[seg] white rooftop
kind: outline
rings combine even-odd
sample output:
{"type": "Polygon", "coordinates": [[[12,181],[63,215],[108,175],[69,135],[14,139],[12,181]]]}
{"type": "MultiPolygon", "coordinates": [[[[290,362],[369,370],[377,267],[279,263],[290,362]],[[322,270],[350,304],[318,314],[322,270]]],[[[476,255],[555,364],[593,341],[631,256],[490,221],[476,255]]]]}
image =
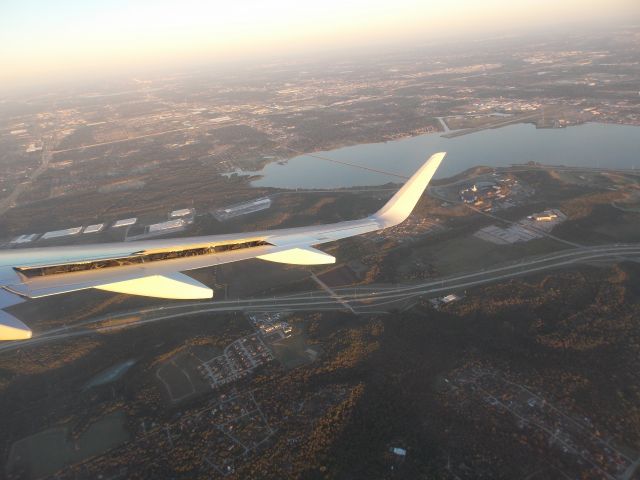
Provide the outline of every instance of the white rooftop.
{"type": "Polygon", "coordinates": [[[175,210],[170,213],[170,217],[182,217],[190,215],[193,213],[193,209],[187,208],[183,209],[175,210]]]}
{"type": "Polygon", "coordinates": [[[185,225],[185,221],[182,219],[171,220],[155,224],[149,225],[149,232],[154,232],[181,227],[185,225]]]}
{"type": "Polygon", "coordinates": [[[85,226],[83,233],[87,234],[88,233],[96,233],[102,231],[104,227],[104,226],[103,222],[99,224],[90,225],[86,227],[85,226]]]}
{"type": "Polygon", "coordinates": [[[117,221],[113,224],[111,228],[116,228],[125,226],[129,226],[134,224],[137,222],[137,218],[133,216],[133,218],[122,219],[117,221]]]}
{"type": "Polygon", "coordinates": [[[43,239],[57,238],[61,237],[74,235],[78,234],[82,231],[82,227],[73,227],[67,229],[47,232],[40,238],[43,239]]]}
{"type": "Polygon", "coordinates": [[[222,209],[227,213],[233,212],[241,210],[247,209],[254,206],[259,206],[269,204],[271,203],[271,199],[266,197],[265,198],[261,198],[232,206],[222,209]]]}
{"type": "Polygon", "coordinates": [[[459,297],[455,294],[450,294],[441,298],[444,303],[449,303],[458,299],[459,297]]]}
{"type": "Polygon", "coordinates": [[[38,234],[24,234],[14,238],[10,243],[13,244],[19,244],[32,242],[34,240],[40,235],[38,234]]]}

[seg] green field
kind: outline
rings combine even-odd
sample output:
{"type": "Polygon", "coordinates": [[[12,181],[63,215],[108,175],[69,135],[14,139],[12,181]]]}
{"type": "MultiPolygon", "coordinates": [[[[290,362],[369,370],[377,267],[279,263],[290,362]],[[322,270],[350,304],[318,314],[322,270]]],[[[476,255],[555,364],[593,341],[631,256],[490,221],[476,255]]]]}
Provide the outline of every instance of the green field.
{"type": "Polygon", "coordinates": [[[414,250],[411,254],[410,261],[420,260],[426,260],[435,266],[440,275],[447,275],[493,267],[502,263],[514,261],[531,256],[549,253],[567,248],[558,242],[545,238],[509,245],[498,245],[469,235],[450,239],[414,250]]]}
{"type": "Polygon", "coordinates": [[[156,372],[156,376],[163,386],[163,388],[167,393],[171,402],[176,402],[190,397],[195,394],[210,391],[211,387],[203,378],[198,371],[198,366],[207,361],[220,354],[218,350],[208,345],[193,345],[188,350],[179,353],[163,363],[158,368],[156,372]]]}
{"type": "Polygon", "coordinates": [[[323,354],[322,348],[318,345],[308,345],[306,337],[302,332],[291,337],[270,344],[276,358],[285,368],[290,369],[295,368],[310,363],[323,354]]]}

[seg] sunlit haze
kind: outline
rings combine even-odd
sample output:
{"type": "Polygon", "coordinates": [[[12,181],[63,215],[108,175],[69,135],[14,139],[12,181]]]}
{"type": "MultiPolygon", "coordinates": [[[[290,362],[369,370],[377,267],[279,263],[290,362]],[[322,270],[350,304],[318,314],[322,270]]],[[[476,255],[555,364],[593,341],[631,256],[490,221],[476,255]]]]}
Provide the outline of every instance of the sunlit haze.
{"type": "Polygon", "coordinates": [[[631,20],[638,15],[640,8],[636,0],[522,0],[517,2],[497,0],[456,0],[445,2],[427,2],[423,0],[397,0],[392,2],[376,0],[326,0],[322,2],[303,2],[292,0],[243,0],[232,2],[189,0],[87,2],[75,0],[52,1],[31,1],[5,3],[0,8],[0,55],[4,66],[0,72],[0,82],[9,85],[24,81],[42,83],[44,79],[148,67],[261,58],[274,58],[297,53],[399,43],[405,41],[429,41],[440,38],[541,29],[567,22],[577,25],[619,19],[631,20]]]}

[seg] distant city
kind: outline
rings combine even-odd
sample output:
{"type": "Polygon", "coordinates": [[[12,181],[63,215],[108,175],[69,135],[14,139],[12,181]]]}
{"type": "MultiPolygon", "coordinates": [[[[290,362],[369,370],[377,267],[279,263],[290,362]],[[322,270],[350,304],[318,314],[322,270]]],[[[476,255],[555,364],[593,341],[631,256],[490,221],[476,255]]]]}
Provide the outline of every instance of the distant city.
{"type": "MultiPolygon", "coordinates": [[[[312,62],[251,67],[231,73],[185,73],[89,86],[84,90],[37,96],[24,100],[0,99],[0,232],[13,237],[33,232],[65,229],[70,224],[93,224],[117,220],[116,211],[138,217],[150,214],[149,224],[171,206],[159,204],[158,192],[170,191],[175,205],[196,202],[198,209],[218,209],[227,206],[203,190],[206,183],[229,192],[233,181],[215,178],[226,172],[257,169],[268,163],[311,152],[360,143],[379,142],[436,131],[451,137],[525,121],[553,129],[590,121],[640,125],[638,93],[637,31],[624,28],[609,35],[574,35],[565,39],[559,49],[554,38],[514,39],[508,43],[492,41],[480,42],[471,47],[448,47],[389,53],[326,64],[312,62]],[[40,205],[65,211],[67,220],[40,214],[40,205]],[[103,210],[105,218],[91,218],[103,210]]],[[[247,197],[235,187],[231,203],[244,201],[247,197]]]]}

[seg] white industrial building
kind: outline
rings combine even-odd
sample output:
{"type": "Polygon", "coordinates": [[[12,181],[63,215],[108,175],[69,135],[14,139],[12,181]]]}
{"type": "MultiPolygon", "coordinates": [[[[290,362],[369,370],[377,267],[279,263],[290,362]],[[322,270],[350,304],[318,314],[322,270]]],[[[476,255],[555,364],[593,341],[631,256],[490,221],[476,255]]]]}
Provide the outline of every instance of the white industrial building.
{"type": "Polygon", "coordinates": [[[541,222],[547,222],[555,220],[559,218],[559,216],[556,210],[547,210],[541,213],[536,213],[530,216],[529,218],[536,221],[541,222]]]}
{"type": "Polygon", "coordinates": [[[75,235],[79,234],[82,230],[82,227],[73,227],[68,229],[46,232],[40,239],[48,239],[57,238],[75,235]]]}
{"type": "Polygon", "coordinates": [[[172,211],[169,216],[171,218],[177,218],[191,216],[194,214],[194,209],[188,208],[184,208],[186,209],[181,209],[172,211]]]}
{"type": "Polygon", "coordinates": [[[180,228],[185,227],[186,223],[184,219],[178,218],[180,219],[171,220],[164,222],[148,225],[148,232],[150,233],[180,228]]]}
{"type": "Polygon", "coordinates": [[[445,304],[450,303],[459,299],[460,298],[458,295],[454,294],[451,294],[441,297],[441,301],[445,304]]]}
{"type": "Polygon", "coordinates": [[[29,243],[33,241],[39,237],[39,234],[24,234],[14,238],[10,243],[13,244],[18,244],[29,243]]]}
{"type": "Polygon", "coordinates": [[[454,294],[448,294],[448,295],[436,298],[429,300],[433,307],[437,309],[444,305],[446,305],[453,302],[461,299],[462,297],[460,295],[454,294]]]}
{"type": "Polygon", "coordinates": [[[250,201],[219,209],[214,212],[214,215],[218,220],[223,221],[235,217],[259,211],[270,208],[272,203],[271,198],[265,197],[250,201]]]}
{"type": "Polygon", "coordinates": [[[83,232],[84,234],[93,233],[97,233],[103,230],[105,224],[101,223],[99,224],[90,225],[86,227],[85,227],[83,232]]]}
{"type": "Polygon", "coordinates": [[[134,225],[137,221],[137,218],[133,217],[133,218],[122,219],[117,221],[113,224],[111,228],[119,228],[121,227],[134,225]]]}
{"type": "Polygon", "coordinates": [[[223,210],[227,215],[240,214],[244,211],[254,211],[257,209],[268,208],[271,204],[271,199],[267,198],[262,198],[256,200],[225,208],[223,210]]]}

